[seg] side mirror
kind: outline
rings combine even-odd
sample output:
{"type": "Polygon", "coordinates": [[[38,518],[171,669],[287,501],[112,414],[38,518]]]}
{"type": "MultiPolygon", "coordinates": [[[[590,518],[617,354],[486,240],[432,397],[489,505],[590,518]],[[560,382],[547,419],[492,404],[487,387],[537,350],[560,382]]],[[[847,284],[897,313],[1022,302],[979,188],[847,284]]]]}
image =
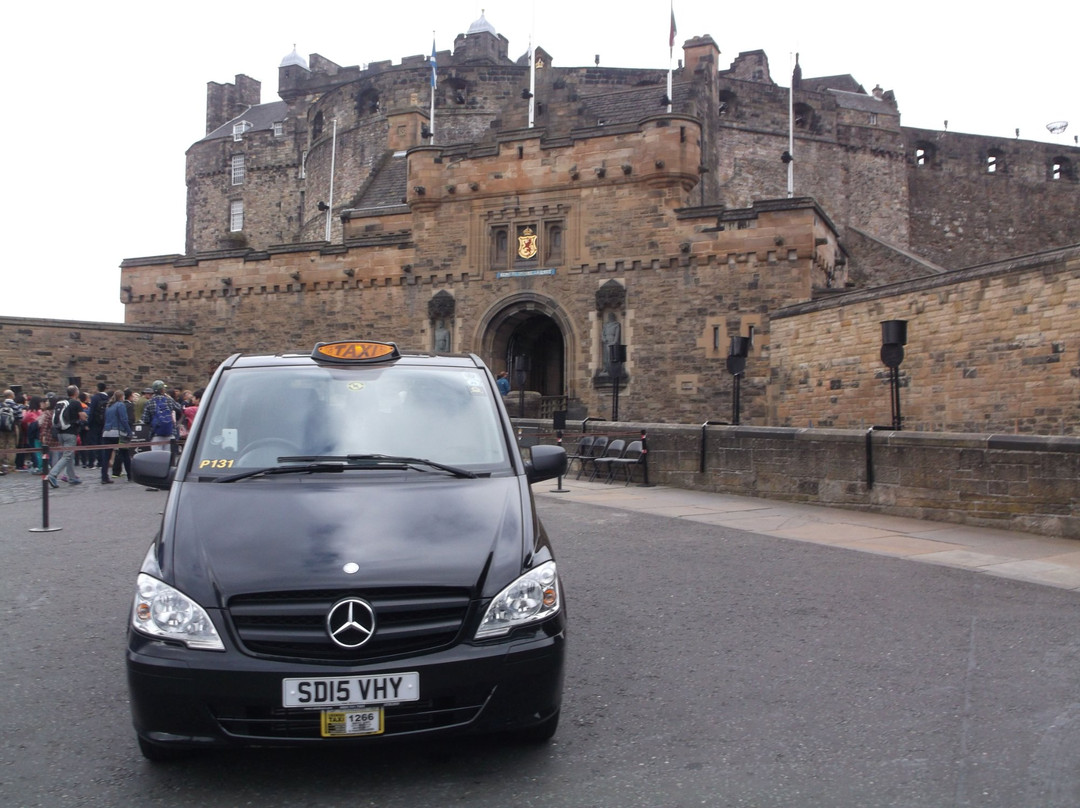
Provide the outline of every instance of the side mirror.
{"type": "Polygon", "coordinates": [[[135,482],[149,487],[166,490],[170,487],[173,477],[172,455],[171,451],[158,451],[152,450],[135,454],[132,460],[132,476],[135,482]]]}
{"type": "Polygon", "coordinates": [[[534,445],[530,451],[531,457],[525,464],[526,474],[530,484],[557,477],[565,473],[567,465],[567,457],[565,449],[561,446],[545,445],[534,445]]]}

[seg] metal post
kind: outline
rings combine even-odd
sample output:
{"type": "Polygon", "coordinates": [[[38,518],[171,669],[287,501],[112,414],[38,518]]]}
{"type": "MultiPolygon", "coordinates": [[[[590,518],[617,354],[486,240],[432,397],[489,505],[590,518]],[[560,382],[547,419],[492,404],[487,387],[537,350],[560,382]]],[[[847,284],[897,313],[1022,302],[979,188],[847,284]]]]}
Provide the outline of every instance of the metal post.
{"type": "Polygon", "coordinates": [[[51,467],[48,447],[43,447],[42,458],[42,527],[38,528],[30,528],[29,532],[39,533],[48,532],[56,532],[63,528],[49,526],[49,492],[50,486],[47,478],[51,467]]]}

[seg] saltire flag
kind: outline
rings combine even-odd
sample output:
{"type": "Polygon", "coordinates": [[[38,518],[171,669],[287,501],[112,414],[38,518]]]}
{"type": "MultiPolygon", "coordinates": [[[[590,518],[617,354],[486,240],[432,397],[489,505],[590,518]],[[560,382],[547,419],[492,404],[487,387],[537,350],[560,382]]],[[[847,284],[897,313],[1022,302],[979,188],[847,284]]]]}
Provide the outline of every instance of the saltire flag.
{"type": "Polygon", "coordinates": [[[435,41],[433,37],[433,41],[431,55],[429,60],[431,70],[430,83],[433,90],[437,85],[437,63],[435,41]]]}
{"type": "Polygon", "coordinates": [[[676,23],[673,10],[673,6],[672,4],[671,12],[669,42],[669,48],[673,48],[676,37],[677,31],[676,23]]]}

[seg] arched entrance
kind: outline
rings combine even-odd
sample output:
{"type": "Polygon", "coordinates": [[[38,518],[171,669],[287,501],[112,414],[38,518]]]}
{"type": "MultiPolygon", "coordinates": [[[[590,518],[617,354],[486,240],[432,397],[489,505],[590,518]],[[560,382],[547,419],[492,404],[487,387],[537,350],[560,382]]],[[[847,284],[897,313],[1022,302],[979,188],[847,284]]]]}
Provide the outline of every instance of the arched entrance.
{"type": "Polygon", "coordinates": [[[566,374],[573,336],[567,319],[560,309],[549,299],[528,293],[505,299],[491,309],[480,323],[480,341],[484,356],[496,373],[502,370],[509,370],[514,390],[522,389],[519,373],[519,365],[523,364],[524,390],[538,393],[545,399],[574,395],[566,374]]]}

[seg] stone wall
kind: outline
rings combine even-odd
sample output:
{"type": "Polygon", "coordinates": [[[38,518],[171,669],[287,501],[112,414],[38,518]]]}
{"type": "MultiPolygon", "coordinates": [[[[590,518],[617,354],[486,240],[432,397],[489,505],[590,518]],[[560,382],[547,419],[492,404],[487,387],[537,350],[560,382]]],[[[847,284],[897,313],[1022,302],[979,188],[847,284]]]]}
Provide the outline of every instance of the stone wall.
{"type": "Polygon", "coordinates": [[[94,391],[98,382],[105,382],[109,389],[130,387],[141,390],[158,378],[178,387],[190,389],[205,385],[209,378],[205,362],[195,355],[192,331],[188,328],[5,317],[0,317],[0,390],[19,384],[27,395],[40,395],[48,391],[61,392],[74,378],[83,390],[94,391]]]}
{"type": "Polygon", "coordinates": [[[1077,178],[1080,150],[1073,146],[915,129],[905,129],[908,181],[910,188],[911,243],[915,252],[951,270],[1060,246],[1080,243],[1080,218],[1077,214],[1080,185],[1077,178]],[[1051,176],[1054,163],[1064,166],[1058,180],[1051,176]],[[995,171],[990,173],[988,159],[992,152],[996,157],[995,171]],[[921,149],[924,162],[920,164],[917,155],[921,149]]]}
{"type": "Polygon", "coordinates": [[[1026,433],[1080,435],[1080,248],[1075,247],[993,265],[919,279],[789,307],[772,312],[770,425],[852,427],[891,423],[888,375],[880,357],[882,320],[907,320],[908,341],[901,367],[901,412],[908,427],[936,431],[1026,433]]]}
{"type": "MultiPolygon", "coordinates": [[[[587,432],[631,439],[647,434],[649,483],[795,502],[1080,539],[1080,439],[984,434],[873,432],[868,431],[717,426],[702,427],[649,424],[589,422],[587,432]]],[[[526,422],[541,434],[524,442],[554,442],[549,423],[526,422]]],[[[581,423],[570,422],[562,444],[572,451],[581,432],[581,423]]]]}

